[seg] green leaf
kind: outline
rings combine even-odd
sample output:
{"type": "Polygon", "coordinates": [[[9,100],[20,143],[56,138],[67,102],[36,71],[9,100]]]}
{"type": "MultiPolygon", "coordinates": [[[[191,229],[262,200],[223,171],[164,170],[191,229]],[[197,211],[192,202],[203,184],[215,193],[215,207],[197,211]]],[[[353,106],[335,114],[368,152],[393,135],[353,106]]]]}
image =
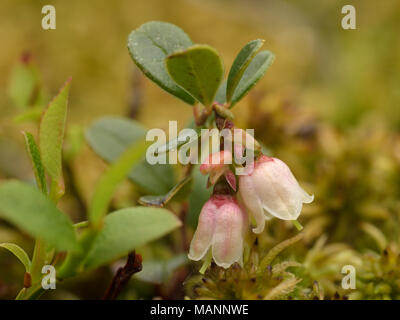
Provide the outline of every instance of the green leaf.
{"type": "Polygon", "coordinates": [[[144,196],[140,197],[139,202],[141,204],[147,206],[163,207],[164,206],[173,198],[177,195],[182,188],[190,181],[192,177],[188,176],[181,181],[170,190],[167,194],[159,196],[144,196]]]}
{"type": "Polygon", "coordinates": [[[206,201],[210,198],[212,192],[211,188],[206,189],[208,177],[200,173],[199,168],[195,167],[193,170],[193,186],[192,191],[189,197],[189,210],[187,219],[187,223],[192,227],[195,228],[197,227],[198,219],[201,210],[206,201]]]}
{"type": "Polygon", "coordinates": [[[50,245],[54,246],[57,250],[79,250],[74,229],[70,219],[57,209],[57,208],[50,199],[34,187],[17,181],[12,181],[0,185],[0,217],[15,225],[32,236],[43,240],[50,245]]]}
{"type": "Polygon", "coordinates": [[[27,132],[23,132],[24,138],[25,138],[26,146],[32,165],[37,185],[40,190],[45,194],[47,194],[47,187],[45,173],[42,163],[39,150],[36,143],[34,138],[31,134],[27,132]]]}
{"type": "Polygon", "coordinates": [[[107,170],[100,179],[95,189],[93,197],[89,207],[89,219],[92,223],[99,224],[103,216],[106,215],[108,207],[115,189],[119,183],[123,181],[123,180],[135,165],[140,162],[144,156],[147,146],[144,140],[135,143],[122,154],[107,170]]]}
{"type": "Polygon", "coordinates": [[[169,23],[153,21],[144,24],[137,29],[131,32],[128,39],[128,48],[131,56],[138,67],[142,70],[145,75],[165,90],[178,98],[191,105],[195,104],[195,99],[178,86],[170,77],[167,72],[165,66],[165,58],[169,55],[176,51],[185,49],[193,45],[192,41],[181,29],[174,25],[169,23]]]}
{"type": "Polygon", "coordinates": [[[225,79],[221,84],[217,92],[214,100],[220,104],[225,104],[227,100],[226,97],[226,92],[227,82],[225,79]]]}
{"type": "Polygon", "coordinates": [[[155,284],[162,284],[167,282],[170,278],[175,270],[180,267],[184,265],[189,261],[186,254],[181,254],[166,260],[152,260],[143,262],[143,269],[139,272],[134,277],[142,281],[149,282],[155,284]]]}
{"type": "Polygon", "coordinates": [[[243,74],[250,63],[256,54],[262,46],[265,40],[258,39],[249,42],[243,47],[235,59],[229,73],[227,83],[226,93],[227,101],[230,102],[234,92],[243,74]]]}
{"type": "Polygon", "coordinates": [[[91,250],[88,255],[84,265],[88,268],[93,268],[105,264],[123,256],[133,249],[146,243],[161,237],[182,225],[180,220],[167,210],[159,208],[143,207],[136,207],[134,208],[128,208],[116,211],[106,216],[104,220],[104,226],[95,240],[91,250]]]}
{"type": "Polygon", "coordinates": [[[27,273],[31,272],[30,271],[31,266],[31,262],[29,257],[25,251],[22,248],[15,244],[11,243],[0,243],[0,247],[4,248],[8,250],[16,256],[24,266],[27,273]]]}
{"type": "Polygon", "coordinates": [[[51,177],[53,181],[59,181],[62,175],[62,147],[66,120],[68,96],[71,78],[63,86],[58,94],[50,103],[41,120],[39,131],[39,142],[41,155],[43,164],[47,172],[51,177]]]}
{"type": "Polygon", "coordinates": [[[238,84],[236,88],[232,98],[231,107],[234,105],[246,95],[252,87],[256,86],[255,85],[265,73],[268,68],[272,63],[274,59],[274,54],[269,51],[265,50],[258,53],[252,60],[243,74],[241,79],[238,84]]]}
{"type": "Polygon", "coordinates": [[[194,136],[198,136],[201,133],[199,129],[193,129],[197,132],[193,132],[193,135],[188,136],[187,134],[180,134],[175,138],[167,142],[166,144],[162,145],[156,149],[155,154],[161,154],[167,152],[171,150],[176,150],[181,146],[185,144],[191,140],[194,136]]]}
{"type": "Polygon", "coordinates": [[[209,106],[213,103],[216,93],[223,78],[224,71],[222,61],[217,51],[213,48],[207,45],[195,45],[187,49],[171,54],[166,59],[166,67],[171,77],[174,81],[188,92],[205,106],[209,106]]]}
{"type": "Polygon", "coordinates": [[[35,67],[31,62],[27,61],[23,61],[18,63],[17,63],[13,69],[12,73],[8,87],[8,94],[15,105],[20,108],[24,109],[34,104],[35,96],[38,90],[38,76],[37,71],[35,67]]]}
{"type": "Polygon", "coordinates": [[[43,106],[35,106],[37,107],[32,107],[28,109],[16,116],[13,120],[16,124],[19,124],[27,122],[39,122],[40,119],[43,112],[43,106]]]}
{"type": "MultiPolygon", "coordinates": [[[[110,117],[105,117],[95,122],[86,132],[86,139],[89,144],[96,153],[105,160],[112,163],[131,145],[140,139],[144,139],[146,132],[145,128],[141,126],[138,122],[124,118],[110,117]]],[[[152,165],[143,160],[134,168],[130,172],[128,176],[132,181],[144,191],[149,194],[158,195],[167,193],[174,185],[175,180],[173,171],[171,166],[166,164],[158,164],[152,165]]]]}

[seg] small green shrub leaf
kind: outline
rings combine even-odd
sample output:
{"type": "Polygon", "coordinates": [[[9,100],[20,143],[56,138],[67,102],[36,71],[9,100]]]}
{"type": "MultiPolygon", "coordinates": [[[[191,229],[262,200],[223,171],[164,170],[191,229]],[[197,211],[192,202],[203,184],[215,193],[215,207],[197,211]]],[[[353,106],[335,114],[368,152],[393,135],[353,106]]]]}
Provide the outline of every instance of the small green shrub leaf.
{"type": "Polygon", "coordinates": [[[145,141],[143,140],[135,143],[125,151],[122,154],[107,170],[101,178],[96,187],[89,209],[89,219],[92,223],[96,224],[106,215],[109,204],[115,189],[120,182],[126,177],[133,167],[141,161],[147,148],[145,141]]]}
{"type": "Polygon", "coordinates": [[[13,69],[8,87],[8,94],[13,103],[18,107],[22,109],[32,106],[35,102],[35,95],[37,94],[39,82],[38,75],[36,68],[31,61],[21,61],[16,64],[13,69]]]}
{"type": "Polygon", "coordinates": [[[186,134],[180,134],[175,138],[162,145],[156,149],[155,154],[160,154],[168,152],[171,150],[176,150],[181,146],[185,144],[191,140],[192,138],[193,140],[200,134],[200,130],[195,130],[197,131],[192,133],[194,134],[189,136],[185,133],[186,134]]]}
{"type": "Polygon", "coordinates": [[[244,72],[234,92],[231,103],[231,107],[233,106],[246,95],[249,91],[261,78],[265,73],[268,68],[272,63],[274,59],[274,54],[269,51],[265,50],[258,53],[252,60],[244,72]]]}
{"type": "Polygon", "coordinates": [[[138,67],[142,70],[145,75],[165,90],[178,98],[191,105],[195,104],[195,99],[178,86],[170,77],[167,72],[165,66],[165,58],[169,55],[176,51],[185,49],[193,45],[191,39],[178,27],[172,24],[163,22],[152,21],[144,24],[137,29],[131,32],[128,39],[128,48],[131,56],[138,67]]]}
{"type": "Polygon", "coordinates": [[[68,97],[71,79],[69,79],[61,89],[57,96],[50,102],[48,107],[43,115],[40,125],[39,132],[39,143],[41,156],[43,164],[47,172],[54,181],[58,181],[62,176],[62,148],[66,121],[68,97]]]}
{"type": "Polygon", "coordinates": [[[72,224],[68,217],[58,210],[52,201],[36,188],[18,181],[11,181],[0,185],[0,217],[15,225],[32,236],[43,240],[49,245],[53,246],[59,250],[78,250],[78,246],[74,229],[72,224]]]}
{"type": "MultiPolygon", "coordinates": [[[[140,139],[144,139],[147,130],[137,122],[126,118],[110,117],[105,117],[95,122],[86,132],[86,140],[94,151],[105,160],[112,163],[130,146],[140,139]]],[[[166,164],[158,164],[152,165],[143,160],[129,172],[128,177],[139,187],[148,194],[155,195],[162,195],[166,193],[173,187],[175,182],[174,173],[171,166],[166,164]]]]}
{"type": "Polygon", "coordinates": [[[174,53],[168,56],[166,60],[167,69],[172,79],[205,106],[210,106],[213,102],[217,91],[223,78],[224,71],[222,61],[216,50],[207,45],[195,45],[187,49],[174,53]]]}
{"type": "Polygon", "coordinates": [[[45,194],[47,194],[47,187],[45,173],[42,163],[39,150],[33,136],[29,133],[27,132],[23,132],[23,133],[25,140],[27,150],[31,161],[35,177],[38,188],[45,194]]]}
{"type": "Polygon", "coordinates": [[[258,39],[249,42],[243,47],[235,59],[229,73],[227,82],[226,93],[227,101],[230,102],[234,92],[242,76],[249,64],[252,60],[258,51],[262,46],[265,40],[258,39]]]}
{"type": "Polygon", "coordinates": [[[8,250],[16,256],[24,266],[27,273],[29,273],[31,268],[31,262],[29,257],[25,251],[22,248],[15,244],[11,243],[0,243],[0,247],[4,248],[8,250]]]}
{"type": "Polygon", "coordinates": [[[150,241],[154,240],[163,236],[182,225],[180,220],[169,211],[161,208],[141,207],[134,208],[128,208],[116,211],[106,216],[104,220],[104,226],[96,238],[84,264],[87,268],[91,268],[99,266],[121,257],[137,247],[145,244],[150,241]]]}
{"type": "Polygon", "coordinates": [[[39,123],[43,112],[43,106],[36,106],[25,110],[15,117],[13,120],[16,124],[22,124],[20,123],[30,122],[39,123]]]}
{"type": "Polygon", "coordinates": [[[227,100],[226,97],[226,92],[227,82],[225,79],[221,84],[217,92],[214,100],[220,104],[225,104],[227,100]]]}

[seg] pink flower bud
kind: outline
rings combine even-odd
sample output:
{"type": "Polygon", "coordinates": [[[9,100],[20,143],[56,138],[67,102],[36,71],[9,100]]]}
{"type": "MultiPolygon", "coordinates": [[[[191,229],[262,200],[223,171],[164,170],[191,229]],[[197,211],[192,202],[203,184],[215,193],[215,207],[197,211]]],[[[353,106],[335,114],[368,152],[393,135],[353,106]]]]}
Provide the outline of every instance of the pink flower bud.
{"type": "Polygon", "coordinates": [[[243,242],[244,232],[247,225],[247,216],[237,203],[234,197],[229,195],[213,195],[205,204],[202,209],[199,218],[198,226],[190,245],[189,258],[193,260],[197,261],[203,258],[211,247],[213,259],[217,265],[226,268],[230,267],[234,262],[242,263],[243,247],[243,242]]]}
{"type": "Polygon", "coordinates": [[[265,220],[275,217],[285,220],[296,220],[300,214],[303,203],[309,203],[313,201],[314,197],[309,195],[302,189],[286,164],[277,158],[268,157],[263,155],[250,167],[246,175],[239,176],[239,193],[248,212],[252,214],[257,226],[252,232],[259,233],[263,231],[265,224],[265,220]]]}
{"type": "Polygon", "coordinates": [[[212,154],[201,164],[200,169],[201,174],[210,174],[208,184],[213,186],[223,174],[229,169],[228,165],[232,163],[232,153],[226,150],[218,152],[212,154]]]}
{"type": "Polygon", "coordinates": [[[218,152],[211,154],[210,154],[208,158],[204,160],[200,167],[200,169],[201,173],[206,174],[207,174],[213,171],[218,171],[226,167],[226,165],[231,164],[232,162],[232,156],[231,152],[227,151],[222,151],[218,152]]]}

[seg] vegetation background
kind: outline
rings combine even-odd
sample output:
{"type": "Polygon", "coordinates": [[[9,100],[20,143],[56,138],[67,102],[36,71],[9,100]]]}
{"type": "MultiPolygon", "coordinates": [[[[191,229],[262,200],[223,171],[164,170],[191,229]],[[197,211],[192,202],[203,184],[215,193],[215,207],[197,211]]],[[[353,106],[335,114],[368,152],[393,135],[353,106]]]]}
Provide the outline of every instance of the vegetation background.
{"type": "MultiPolygon", "coordinates": [[[[35,123],[18,124],[13,120],[19,111],[12,103],[7,91],[13,67],[25,52],[30,54],[39,71],[41,80],[49,97],[53,96],[68,76],[73,78],[69,104],[68,124],[70,132],[83,130],[100,117],[106,115],[133,116],[147,127],[168,129],[168,120],[176,120],[182,129],[192,116],[191,108],[158,88],[140,73],[129,56],[126,45],[129,32],[149,20],[168,21],[181,27],[196,43],[208,43],[219,51],[228,70],[240,48],[251,39],[262,38],[266,40],[264,47],[275,53],[277,59],[252,93],[239,103],[233,111],[241,128],[255,128],[255,134],[273,154],[288,163],[307,191],[315,194],[315,202],[304,210],[300,220],[305,227],[305,239],[286,255],[295,257],[304,267],[297,275],[304,280],[297,289],[312,288],[315,279],[326,297],[383,298],[400,298],[399,261],[384,261],[388,254],[398,258],[400,250],[400,46],[398,35],[400,28],[400,2],[396,0],[376,1],[372,0],[352,1],[357,13],[357,30],[341,29],[342,8],[349,1],[281,0],[122,0],[51,1],[57,11],[57,29],[45,31],[41,27],[41,8],[49,1],[3,0],[0,4],[0,102],[0,181],[12,178],[33,181],[29,160],[24,150],[22,130],[34,131],[35,123]],[[349,294],[340,288],[340,267],[351,262],[359,267],[358,289],[349,294]]],[[[67,194],[59,205],[76,221],[80,220],[94,185],[106,164],[85,144],[68,166],[67,194]]],[[[109,284],[115,265],[83,275],[49,294],[48,298],[99,298],[109,284]]],[[[166,298],[210,296],[207,290],[195,293],[190,287],[182,294],[182,282],[196,272],[193,268],[182,276],[173,275],[166,284],[151,285],[138,279],[132,281],[123,298],[130,298],[162,296],[166,298]]],[[[0,251],[0,298],[13,298],[20,287],[23,269],[8,252],[0,251]]],[[[281,221],[273,221],[260,241],[260,247],[269,248],[295,233],[281,221]]],[[[33,240],[0,220],[0,242],[16,242],[27,250],[32,250],[33,240]]],[[[135,202],[135,189],[127,181],[119,190],[114,200],[114,207],[122,207],[127,203],[135,202]]],[[[143,250],[144,257],[162,253],[166,241],[162,240],[143,250]]],[[[228,290],[219,292],[217,298],[255,298],[251,296],[236,297],[228,290]]],[[[306,297],[292,290],[294,297],[306,297]]]]}

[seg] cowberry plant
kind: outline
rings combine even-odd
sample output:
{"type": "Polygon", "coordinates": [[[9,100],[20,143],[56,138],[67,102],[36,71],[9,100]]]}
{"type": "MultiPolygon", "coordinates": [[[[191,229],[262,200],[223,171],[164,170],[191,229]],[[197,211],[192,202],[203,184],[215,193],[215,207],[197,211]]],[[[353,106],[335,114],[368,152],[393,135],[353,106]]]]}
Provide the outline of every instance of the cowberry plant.
{"type": "MultiPolygon", "coordinates": [[[[210,154],[202,163],[199,169],[202,174],[209,175],[207,186],[213,188],[212,195],[202,208],[198,220],[198,225],[190,246],[189,258],[193,260],[205,260],[200,272],[204,273],[213,260],[219,267],[228,268],[234,263],[243,264],[244,239],[248,230],[249,222],[254,221],[257,226],[252,230],[256,233],[263,232],[266,220],[276,217],[280,219],[293,221],[300,230],[301,226],[297,221],[303,203],[310,203],[313,199],[299,185],[288,167],[280,160],[262,154],[260,145],[253,137],[241,130],[240,137],[244,137],[245,143],[237,141],[234,133],[230,149],[210,154]],[[249,152],[249,144],[256,157],[244,167],[244,174],[235,176],[235,168],[243,165],[235,160],[249,152]]],[[[242,48],[233,63],[226,80],[224,80],[224,67],[221,57],[215,49],[207,45],[194,44],[190,38],[179,28],[171,24],[160,22],[151,22],[143,25],[129,35],[128,46],[132,58],[144,74],[165,90],[193,107],[194,121],[197,128],[209,128],[235,130],[234,117],[230,109],[236,105],[262,77],[273,61],[274,55],[268,50],[260,51],[264,41],[259,39],[251,41],[242,48]]],[[[179,145],[170,142],[167,147],[162,149],[166,151],[179,145]]],[[[221,137],[221,146],[226,146],[226,141],[221,137]]],[[[150,198],[149,205],[154,204],[154,198],[150,198]]],[[[166,204],[162,199],[159,203],[166,204]]]]}
{"type": "MultiPolygon", "coordinates": [[[[266,298],[287,297],[301,280],[286,269],[300,266],[295,261],[286,261],[272,265],[276,255],[302,238],[301,233],[277,245],[259,260],[259,255],[256,235],[264,232],[266,221],[275,218],[292,221],[299,231],[302,227],[297,221],[304,203],[309,203],[314,199],[302,189],[285,163],[266,154],[264,147],[245,131],[236,127],[231,109],[253,88],[273,62],[274,56],[269,50],[261,50],[264,41],[259,39],[251,41],[240,50],[225,80],[223,62],[218,52],[210,46],[196,44],[179,28],[166,22],[149,22],[135,30],[129,35],[128,48],[132,59],[144,74],[162,88],[193,108],[193,120],[188,126],[198,133],[194,143],[203,143],[199,138],[201,129],[238,130],[243,139],[230,141],[232,148],[225,151],[226,141],[220,136],[221,150],[202,158],[200,166],[189,164],[175,167],[169,164],[149,164],[144,157],[149,144],[145,140],[147,130],[136,121],[118,117],[104,117],[89,127],[85,136],[90,147],[110,165],[96,185],[87,211],[87,220],[74,223],[56,207],[65,190],[63,175],[63,161],[75,153],[63,154],[63,143],[66,126],[68,99],[71,83],[70,78],[45,109],[31,101],[38,98],[38,89],[31,85],[24,89],[26,96],[21,97],[11,89],[16,101],[30,108],[19,115],[19,120],[36,119],[39,124],[36,136],[28,132],[23,132],[36,181],[35,186],[18,181],[9,181],[0,185],[0,216],[36,239],[32,258],[17,244],[3,242],[0,246],[12,252],[25,266],[24,286],[16,298],[21,299],[38,299],[44,291],[42,284],[42,269],[46,264],[55,266],[57,281],[62,281],[94,268],[110,263],[130,253],[125,270],[129,277],[116,282],[125,283],[131,275],[142,268],[141,259],[133,250],[180,227],[182,232],[172,239],[181,243],[180,254],[155,265],[155,261],[143,262],[143,271],[136,275],[143,280],[154,279],[155,273],[158,282],[163,282],[174,269],[187,263],[186,254],[193,261],[203,260],[202,266],[196,267],[196,274],[206,274],[198,285],[196,275],[186,282],[188,295],[221,298],[266,298]],[[108,213],[115,189],[127,176],[137,188],[140,195],[137,206],[124,208],[108,213]],[[255,158],[244,166],[236,160],[251,152],[255,158]],[[196,230],[189,246],[188,236],[192,228],[196,230]],[[236,175],[237,168],[243,169],[243,174],[236,175]],[[232,278],[227,280],[227,274],[228,270],[232,278]],[[198,291],[192,295],[192,288],[198,291]]],[[[184,147],[188,139],[179,136],[157,149],[157,153],[168,153],[184,147]]],[[[320,297],[319,289],[311,284],[306,294],[298,294],[302,298],[320,297]]],[[[34,77],[29,62],[23,61],[17,72],[34,77]]],[[[109,297],[115,298],[119,291],[113,293],[110,285],[109,297]]]]}

